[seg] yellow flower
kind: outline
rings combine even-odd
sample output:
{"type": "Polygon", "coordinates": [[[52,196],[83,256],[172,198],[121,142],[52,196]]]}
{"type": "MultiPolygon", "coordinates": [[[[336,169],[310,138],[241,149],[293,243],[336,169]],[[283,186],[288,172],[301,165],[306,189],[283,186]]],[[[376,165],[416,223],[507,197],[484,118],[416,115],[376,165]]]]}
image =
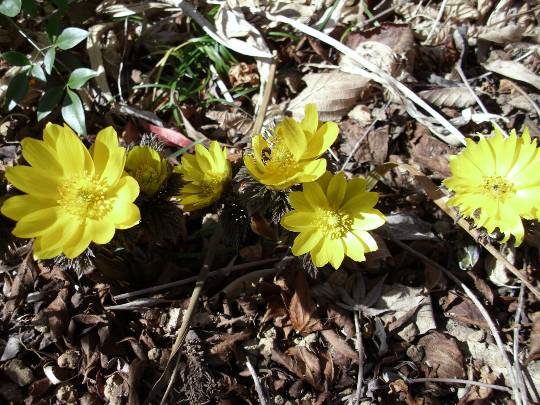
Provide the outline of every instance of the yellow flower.
{"type": "Polygon", "coordinates": [[[139,193],[139,186],[133,178],[124,174],[125,148],[119,147],[116,133],[111,126],[100,131],[90,152],[68,126],[61,126],[48,123],[44,131],[43,141],[27,138],[22,141],[22,155],[30,166],[20,165],[6,169],[6,177],[10,183],[26,194],[12,197],[5,201],[1,209],[1,213],[17,222],[12,234],[21,238],[36,238],[34,242],[34,256],[38,259],[48,259],[63,253],[70,259],[80,255],[92,241],[98,244],[108,243],[113,237],[116,229],[130,228],[140,221],[139,208],[133,204],[139,193]]]}
{"type": "Polygon", "coordinates": [[[292,253],[297,256],[310,252],[313,263],[318,267],[323,266],[329,262],[336,270],[341,264],[345,255],[356,261],[362,261],[366,259],[364,254],[378,249],[376,242],[367,231],[372,230],[384,224],[385,219],[382,213],[374,207],[378,200],[378,193],[366,191],[366,180],[362,178],[357,178],[347,181],[341,172],[335,175],[327,172],[318,181],[303,184],[303,191],[289,193],[289,201],[294,210],[282,216],[281,225],[288,230],[300,233],[293,242],[292,253]]]}
{"type": "Polygon", "coordinates": [[[338,133],[338,127],[336,123],[332,122],[323,123],[318,121],[318,113],[314,104],[307,104],[305,108],[305,116],[300,123],[291,118],[286,118],[277,125],[270,138],[266,141],[260,133],[252,139],[252,154],[244,156],[244,162],[247,169],[256,180],[270,188],[278,190],[284,190],[295,184],[311,182],[323,175],[326,169],[326,160],[320,157],[336,140],[338,133]]]}
{"type": "Polygon", "coordinates": [[[167,177],[167,161],[161,157],[159,153],[154,149],[148,146],[135,146],[128,152],[126,164],[126,171],[136,179],[143,193],[149,196],[151,196],[157,192],[167,177]]]}
{"type": "Polygon", "coordinates": [[[184,210],[188,212],[206,207],[217,201],[220,197],[226,184],[230,182],[232,176],[231,165],[227,158],[227,152],[226,147],[222,149],[217,141],[212,141],[209,150],[198,143],[195,147],[195,155],[183,155],[181,162],[174,170],[182,175],[187,184],[180,188],[179,198],[184,210]]]}
{"type": "Polygon", "coordinates": [[[442,183],[455,194],[449,199],[448,205],[458,207],[461,214],[472,219],[477,227],[484,227],[490,234],[497,228],[505,235],[503,242],[507,241],[512,234],[515,238],[515,245],[520,246],[524,236],[524,230],[521,218],[530,219],[539,218],[540,198],[540,153],[535,140],[531,141],[528,129],[525,129],[521,137],[517,137],[515,130],[511,131],[510,135],[507,139],[496,127],[494,136],[490,138],[481,137],[478,144],[467,138],[467,145],[458,155],[451,158],[450,165],[452,176],[442,183]]]}

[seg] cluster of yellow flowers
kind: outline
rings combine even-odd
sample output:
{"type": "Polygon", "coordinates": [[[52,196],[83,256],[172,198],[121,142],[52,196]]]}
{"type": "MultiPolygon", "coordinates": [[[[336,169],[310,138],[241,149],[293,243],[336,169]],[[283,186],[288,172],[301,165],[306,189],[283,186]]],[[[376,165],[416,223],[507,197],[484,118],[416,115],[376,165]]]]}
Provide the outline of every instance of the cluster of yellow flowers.
{"type": "MultiPolygon", "coordinates": [[[[6,169],[6,179],[24,194],[8,198],[1,207],[1,213],[17,222],[12,234],[22,238],[34,238],[34,256],[39,259],[51,258],[61,254],[73,258],[81,254],[91,243],[102,244],[110,242],[116,230],[129,228],[139,223],[141,215],[135,202],[141,190],[147,197],[152,197],[163,187],[168,175],[168,164],[155,149],[147,146],[135,146],[128,152],[120,146],[116,132],[110,127],[99,132],[92,147],[88,150],[70,127],[48,123],[42,140],[26,138],[22,141],[22,154],[28,165],[20,165],[6,169]]],[[[310,254],[313,263],[318,267],[328,264],[338,269],[346,256],[356,261],[365,261],[365,253],[377,250],[377,243],[369,232],[385,223],[385,216],[375,208],[379,195],[367,189],[366,178],[358,177],[348,180],[342,172],[333,174],[326,170],[326,160],[322,157],[336,140],[339,128],[332,122],[320,123],[315,105],[308,104],[302,121],[286,118],[279,122],[267,138],[257,134],[252,140],[251,151],[244,156],[244,164],[253,179],[268,189],[286,193],[292,209],[281,218],[280,223],[287,230],[298,233],[292,245],[293,255],[310,254]]],[[[514,235],[516,246],[522,242],[524,235],[522,219],[540,219],[540,156],[539,149],[526,130],[520,138],[513,130],[507,139],[498,129],[492,138],[481,137],[478,143],[468,140],[466,148],[449,162],[452,176],[442,182],[453,194],[447,204],[456,207],[478,227],[484,227],[490,234],[497,228],[505,235],[504,242],[514,235]]],[[[232,182],[232,168],[225,149],[213,140],[208,148],[196,144],[194,154],[185,154],[174,170],[182,176],[184,183],[178,191],[176,199],[187,213],[216,204],[232,182]]]]}

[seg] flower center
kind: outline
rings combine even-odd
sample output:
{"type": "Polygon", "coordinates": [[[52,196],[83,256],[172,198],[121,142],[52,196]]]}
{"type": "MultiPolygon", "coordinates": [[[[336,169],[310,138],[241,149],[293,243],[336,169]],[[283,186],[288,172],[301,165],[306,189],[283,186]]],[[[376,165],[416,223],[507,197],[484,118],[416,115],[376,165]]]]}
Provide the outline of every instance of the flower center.
{"type": "Polygon", "coordinates": [[[114,198],[107,198],[106,193],[108,188],[104,180],[100,180],[95,176],[91,177],[87,175],[76,175],[64,181],[58,188],[60,197],[57,201],[59,205],[65,209],[69,213],[76,216],[98,220],[102,218],[110,212],[113,206],[114,198]]]}
{"type": "Polygon", "coordinates": [[[288,172],[296,170],[298,163],[287,147],[281,136],[274,135],[269,139],[269,143],[272,145],[272,149],[267,149],[263,150],[262,155],[263,162],[269,170],[275,170],[288,172]]]}
{"type": "Polygon", "coordinates": [[[159,175],[157,171],[152,167],[148,165],[140,165],[135,171],[134,176],[137,180],[142,186],[143,189],[149,186],[157,186],[159,179],[159,175]]]}
{"type": "Polygon", "coordinates": [[[353,219],[346,213],[341,212],[328,209],[321,209],[317,212],[316,221],[317,227],[326,235],[330,236],[331,239],[339,239],[344,237],[352,229],[353,219]]]}
{"type": "Polygon", "coordinates": [[[207,197],[212,196],[218,193],[221,193],[222,183],[222,179],[220,175],[209,173],[205,178],[200,184],[200,193],[203,197],[207,197]]]}
{"type": "Polygon", "coordinates": [[[491,197],[495,199],[502,200],[508,197],[508,195],[514,192],[514,185],[502,176],[485,176],[481,188],[482,192],[487,193],[491,197]]]}

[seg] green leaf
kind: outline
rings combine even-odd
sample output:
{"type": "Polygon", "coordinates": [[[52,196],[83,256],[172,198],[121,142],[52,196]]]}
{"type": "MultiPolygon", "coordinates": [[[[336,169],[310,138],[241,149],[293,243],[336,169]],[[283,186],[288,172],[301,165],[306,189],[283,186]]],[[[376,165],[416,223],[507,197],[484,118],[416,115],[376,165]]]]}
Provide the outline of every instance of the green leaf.
{"type": "Polygon", "coordinates": [[[35,77],[35,78],[44,82],[46,82],[47,81],[45,73],[43,69],[40,65],[36,64],[34,64],[31,69],[30,72],[31,76],[35,77]]]}
{"type": "Polygon", "coordinates": [[[86,82],[92,78],[97,76],[97,72],[91,69],[85,68],[78,68],[71,72],[68,81],[67,86],[72,89],[80,89],[86,82]]]}
{"type": "Polygon", "coordinates": [[[72,48],[88,37],[89,33],[85,30],[73,27],[70,27],[63,30],[56,40],[55,45],[59,48],[63,50],[71,49],[72,48]]]}
{"type": "Polygon", "coordinates": [[[8,17],[15,17],[21,10],[22,4],[21,0],[0,0],[0,14],[2,14],[8,17]]]}
{"type": "Polygon", "coordinates": [[[85,119],[83,106],[81,101],[78,95],[73,91],[68,88],[66,88],[67,93],[63,100],[63,104],[61,110],[62,116],[65,121],[74,131],[80,135],[86,135],[85,119]]]}
{"type": "Polygon", "coordinates": [[[44,58],[44,67],[46,72],[50,75],[52,71],[54,64],[56,52],[55,47],[50,47],[47,51],[44,58]]]}
{"type": "Polygon", "coordinates": [[[40,121],[51,113],[60,103],[64,90],[63,86],[57,86],[49,89],[44,93],[40,99],[38,106],[37,115],[38,121],[40,121]]]}
{"type": "Polygon", "coordinates": [[[8,110],[11,111],[17,104],[26,94],[28,90],[28,76],[24,73],[20,73],[12,78],[8,86],[6,93],[6,101],[8,105],[8,110]]]}
{"type": "Polygon", "coordinates": [[[31,63],[29,59],[23,54],[19,52],[15,51],[9,51],[1,54],[0,57],[10,64],[16,66],[23,66],[30,65],[31,63]]]}

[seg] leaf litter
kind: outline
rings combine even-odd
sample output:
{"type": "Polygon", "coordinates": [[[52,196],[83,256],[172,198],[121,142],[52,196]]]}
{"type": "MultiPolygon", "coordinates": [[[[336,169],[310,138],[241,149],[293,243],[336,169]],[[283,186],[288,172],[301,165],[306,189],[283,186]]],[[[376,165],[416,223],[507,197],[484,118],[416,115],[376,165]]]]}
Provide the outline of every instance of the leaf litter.
{"type": "MultiPolygon", "coordinates": [[[[305,103],[316,102],[323,120],[335,120],[340,126],[340,139],[328,161],[351,174],[367,174],[386,161],[409,163],[437,181],[449,175],[448,157],[460,150],[461,135],[490,132],[475,94],[506,129],[526,123],[538,135],[538,30],[539,10],[529,2],[483,1],[473,6],[467,1],[427,3],[395,1],[381,6],[368,1],[369,13],[362,13],[358,2],[225,2],[222,6],[191,2],[90,2],[98,8],[88,28],[87,49],[77,48],[73,53],[90,60],[91,68],[99,72],[86,106],[89,133],[106,121],[125,131],[126,144],[150,131],[160,139],[172,160],[198,142],[216,138],[240,156],[264,101],[270,62],[276,63],[276,78],[268,97],[265,126],[285,114],[302,115],[305,103]],[[207,35],[233,52],[237,60],[195,94],[176,95],[179,90],[154,88],[159,46],[175,46],[195,35],[207,35]],[[342,56],[324,37],[293,29],[286,18],[314,27],[347,45],[352,52],[342,56]],[[444,116],[444,123],[430,112],[416,108],[400,86],[404,85],[444,116]],[[466,26],[465,45],[455,43],[453,32],[466,26]],[[454,68],[459,60],[474,96],[454,68]],[[111,101],[118,92],[121,96],[105,111],[101,100],[111,101]]],[[[222,244],[213,266],[225,269],[210,279],[179,356],[180,372],[169,403],[254,403],[259,400],[245,362],[249,359],[272,403],[331,404],[361,399],[361,403],[504,403],[511,399],[508,391],[449,382],[453,378],[511,388],[509,372],[482,312],[454,281],[412,256],[392,241],[398,239],[442,265],[475,291],[497,325],[509,356],[517,343],[517,359],[530,388],[530,400],[537,401],[540,388],[540,308],[532,293],[519,305],[515,278],[483,251],[475,255],[464,248],[475,242],[443,215],[410,178],[393,170],[383,173],[377,186],[388,222],[376,236],[380,249],[361,265],[348,260],[340,270],[305,271],[298,260],[259,265],[261,259],[284,257],[277,233],[265,222],[265,232],[251,232],[238,249],[243,270],[227,272],[233,252],[222,244]],[[517,306],[523,306],[517,342],[512,334],[517,306]],[[359,364],[362,370],[363,390],[356,394],[359,364]],[[355,343],[360,335],[364,349],[360,354],[355,343]]],[[[125,236],[131,242],[127,253],[96,249],[96,257],[71,267],[48,261],[35,263],[27,243],[9,237],[10,221],[0,216],[0,323],[0,398],[12,403],[142,404],[167,363],[175,335],[184,317],[193,283],[148,292],[137,302],[129,293],[195,276],[201,263],[204,237],[187,224],[181,238],[153,243],[150,234],[125,236]]],[[[18,144],[24,136],[38,136],[42,123],[32,124],[37,98],[22,99],[17,110],[0,121],[0,203],[7,197],[4,169],[21,159],[18,144]]],[[[532,283],[538,280],[536,240],[525,241],[526,249],[506,255],[515,265],[523,265],[532,283]]],[[[31,52],[15,33],[0,31],[0,41],[27,55],[31,52]]],[[[7,80],[18,72],[1,63],[0,97],[6,93],[7,80]]],[[[32,23],[24,17],[20,23],[34,35],[32,23]]]]}

